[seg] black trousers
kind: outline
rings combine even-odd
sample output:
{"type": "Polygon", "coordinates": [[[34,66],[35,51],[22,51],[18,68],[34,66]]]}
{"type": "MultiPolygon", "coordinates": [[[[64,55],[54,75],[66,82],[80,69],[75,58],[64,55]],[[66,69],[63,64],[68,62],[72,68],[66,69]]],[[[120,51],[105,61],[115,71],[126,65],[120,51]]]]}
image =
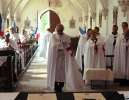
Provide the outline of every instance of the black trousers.
{"type": "Polygon", "coordinates": [[[54,86],[55,92],[62,92],[63,86],[64,88],[64,82],[55,82],[55,88],[54,86]]]}
{"type": "Polygon", "coordinates": [[[114,79],[115,84],[116,83],[120,83],[120,86],[129,86],[129,80],[125,79],[114,79]]]}
{"type": "Polygon", "coordinates": [[[81,71],[83,77],[84,71],[84,55],[82,55],[82,70],[81,71]]]}

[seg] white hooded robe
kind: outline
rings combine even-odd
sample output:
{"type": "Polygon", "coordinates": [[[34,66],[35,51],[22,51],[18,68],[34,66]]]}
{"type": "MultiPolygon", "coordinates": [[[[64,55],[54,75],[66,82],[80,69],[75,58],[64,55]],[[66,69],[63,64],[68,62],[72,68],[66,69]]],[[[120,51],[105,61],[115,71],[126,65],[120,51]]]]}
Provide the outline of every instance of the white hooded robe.
{"type": "Polygon", "coordinates": [[[66,35],[65,34],[62,36],[60,38],[58,34],[53,34],[50,39],[49,49],[48,58],[48,73],[47,84],[49,89],[54,90],[55,81],[58,82],[56,81],[60,82],[64,82],[66,86],[66,90],[74,91],[75,90],[79,90],[85,87],[84,86],[84,85],[80,71],[79,70],[78,71],[79,67],[74,58],[75,57],[71,57],[71,56],[66,50],[65,52],[65,48],[67,48],[68,47],[70,42],[70,38],[66,35]],[[63,44],[60,42],[63,41],[63,44]]]}
{"type": "Polygon", "coordinates": [[[114,61],[113,71],[114,73],[114,78],[121,79],[129,79],[129,39],[127,43],[125,39],[124,40],[124,36],[122,33],[117,39],[116,45],[114,53],[115,54],[114,61]],[[126,51],[126,46],[128,48],[126,51]]]}
{"type": "Polygon", "coordinates": [[[51,35],[53,34],[47,31],[45,34],[41,35],[40,40],[39,47],[40,51],[39,49],[40,53],[40,57],[42,57],[46,59],[48,58],[48,49],[51,35]]]}
{"type": "Polygon", "coordinates": [[[80,39],[79,40],[77,49],[75,57],[76,60],[82,71],[82,56],[84,56],[84,48],[87,41],[87,37],[85,36],[80,36],[80,39]]]}
{"type": "Polygon", "coordinates": [[[85,46],[87,47],[85,47],[84,62],[85,65],[84,70],[84,74],[83,79],[86,80],[86,70],[89,68],[106,68],[106,62],[104,54],[104,50],[105,42],[103,39],[99,38],[98,39],[96,44],[98,48],[97,53],[95,51],[95,47],[94,49],[95,43],[90,39],[88,40],[85,46]]]}
{"type": "MultiPolygon", "coordinates": [[[[110,34],[106,40],[105,53],[107,55],[114,55],[114,51],[115,47],[113,44],[115,39],[114,38],[115,36],[117,41],[118,34],[116,35],[110,34]]],[[[110,60],[112,59],[108,57],[107,59],[106,57],[106,66],[111,66],[111,62],[114,62],[110,60]]]]}

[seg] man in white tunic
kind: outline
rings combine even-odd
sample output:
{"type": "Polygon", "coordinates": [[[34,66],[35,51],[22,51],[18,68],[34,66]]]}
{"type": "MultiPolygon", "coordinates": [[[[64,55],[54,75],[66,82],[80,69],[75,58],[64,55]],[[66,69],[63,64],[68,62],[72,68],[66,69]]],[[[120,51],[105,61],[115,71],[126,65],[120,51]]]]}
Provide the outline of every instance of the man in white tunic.
{"type": "Polygon", "coordinates": [[[110,34],[106,40],[106,47],[105,51],[106,49],[105,53],[107,57],[106,60],[106,65],[107,67],[111,67],[112,69],[113,65],[113,61],[114,51],[116,43],[116,42],[118,35],[118,26],[117,25],[113,25],[112,30],[112,34],[110,34]]]}
{"type": "Polygon", "coordinates": [[[52,36],[51,29],[49,27],[43,36],[42,36],[40,40],[40,45],[39,43],[40,47],[39,50],[40,48],[39,52],[40,50],[40,57],[42,57],[46,59],[48,58],[48,50],[51,34],[52,36]]]}
{"type": "Polygon", "coordinates": [[[81,69],[81,70],[83,74],[84,68],[84,64],[83,66],[84,60],[83,62],[84,56],[84,48],[86,43],[90,36],[91,30],[92,29],[88,29],[87,33],[83,34],[85,35],[80,35],[80,39],[79,40],[77,49],[75,58],[77,62],[81,69]]]}
{"type": "Polygon", "coordinates": [[[27,35],[27,31],[23,29],[22,34],[20,34],[20,42],[24,44],[25,42],[26,44],[28,40],[27,35]]]}
{"type": "Polygon", "coordinates": [[[85,61],[84,64],[85,64],[84,73],[83,79],[86,80],[86,70],[89,68],[106,68],[105,61],[105,56],[104,58],[105,50],[105,41],[104,41],[101,39],[96,37],[96,33],[93,29],[91,35],[91,36],[89,40],[87,41],[85,49],[84,60],[85,61]]]}
{"type": "MultiPolygon", "coordinates": [[[[14,30],[16,29],[12,27],[10,30],[11,31],[10,34],[10,39],[15,41],[17,43],[21,42],[20,41],[19,33],[14,30]]],[[[17,31],[19,31],[18,28],[17,31]]]]}
{"type": "Polygon", "coordinates": [[[102,39],[100,40],[105,41],[105,38],[101,35],[99,27],[96,26],[94,29],[94,30],[96,33],[96,38],[98,39],[102,39]]]}
{"type": "Polygon", "coordinates": [[[74,58],[70,56],[72,55],[72,54],[70,50],[70,40],[69,36],[68,36],[63,33],[64,28],[62,24],[60,24],[56,26],[56,29],[57,33],[52,34],[51,38],[50,39],[49,51],[48,60],[48,75],[47,84],[49,89],[54,90],[57,92],[62,92],[62,88],[64,87],[64,83],[66,84],[66,88],[72,91],[80,89],[84,87],[83,81],[81,75],[81,73],[79,71],[79,67],[74,58]]]}
{"type": "Polygon", "coordinates": [[[114,60],[114,64],[113,68],[114,74],[115,79],[129,80],[129,33],[128,24],[127,22],[123,22],[122,25],[123,30],[123,34],[120,35],[117,40],[115,49],[114,53],[115,55],[114,60]]]}

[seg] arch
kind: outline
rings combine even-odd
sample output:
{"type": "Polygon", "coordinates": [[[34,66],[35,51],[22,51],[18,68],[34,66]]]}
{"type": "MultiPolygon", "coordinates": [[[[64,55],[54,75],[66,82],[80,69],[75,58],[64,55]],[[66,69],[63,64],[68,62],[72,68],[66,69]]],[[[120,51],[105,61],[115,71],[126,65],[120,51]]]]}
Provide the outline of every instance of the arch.
{"type": "Polygon", "coordinates": [[[39,17],[40,19],[41,20],[43,16],[47,13],[49,14],[49,25],[51,25],[47,28],[50,28],[51,32],[53,33],[55,30],[56,25],[61,23],[60,18],[57,13],[53,10],[52,9],[48,9],[46,10],[42,13],[41,13],[39,17]],[[53,21],[53,19],[54,19],[54,20],[53,21]]]}

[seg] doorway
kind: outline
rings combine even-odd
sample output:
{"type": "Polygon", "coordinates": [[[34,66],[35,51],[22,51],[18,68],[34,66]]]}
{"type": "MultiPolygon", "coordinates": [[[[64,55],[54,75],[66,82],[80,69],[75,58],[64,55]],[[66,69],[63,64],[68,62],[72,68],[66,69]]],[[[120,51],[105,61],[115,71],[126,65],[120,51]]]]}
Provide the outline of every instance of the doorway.
{"type": "Polygon", "coordinates": [[[48,10],[44,12],[40,15],[39,25],[39,29],[42,34],[46,31],[47,28],[50,28],[51,32],[53,33],[55,30],[56,25],[61,23],[60,19],[58,15],[55,11],[51,10],[48,10]]]}
{"type": "Polygon", "coordinates": [[[39,24],[39,31],[40,35],[39,42],[39,56],[45,59],[46,61],[48,57],[48,50],[49,44],[49,40],[51,33],[53,33],[55,30],[56,25],[61,23],[60,20],[60,19],[57,13],[51,10],[49,10],[45,11],[45,12],[41,14],[39,24]],[[49,29],[49,32],[46,30],[49,29]]]}

